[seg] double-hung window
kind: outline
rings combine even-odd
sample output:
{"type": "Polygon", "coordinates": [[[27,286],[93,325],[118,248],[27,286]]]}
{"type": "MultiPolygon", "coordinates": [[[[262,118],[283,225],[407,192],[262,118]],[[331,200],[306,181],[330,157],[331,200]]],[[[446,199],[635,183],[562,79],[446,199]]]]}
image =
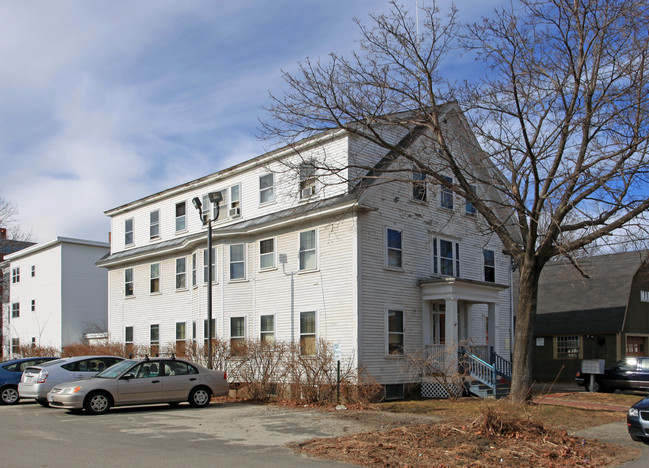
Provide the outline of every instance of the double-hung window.
{"type": "Polygon", "coordinates": [[[259,180],[260,194],[260,204],[270,203],[275,200],[274,183],[274,173],[269,173],[264,175],[260,176],[259,180]]]}
{"type": "Polygon", "coordinates": [[[185,201],[175,204],[175,227],[177,232],[185,231],[187,227],[186,224],[186,202],[185,201]]]}
{"type": "Polygon", "coordinates": [[[241,185],[238,184],[230,187],[230,195],[229,210],[228,214],[230,218],[235,218],[241,216],[241,185]]]}
{"type": "Polygon", "coordinates": [[[412,199],[416,201],[425,202],[427,198],[426,176],[424,173],[414,170],[413,169],[412,176],[412,199]]]}
{"type": "Polygon", "coordinates": [[[300,183],[299,187],[300,191],[300,198],[304,199],[315,195],[316,189],[316,169],[315,164],[311,162],[306,162],[308,163],[301,164],[299,168],[299,173],[300,183]]]}
{"type": "Polygon", "coordinates": [[[275,340],[275,328],[274,324],[275,320],[275,315],[262,315],[260,318],[260,339],[262,343],[273,343],[275,340]]]}
{"type": "Polygon", "coordinates": [[[12,303],[12,311],[11,316],[12,318],[16,318],[20,317],[20,303],[16,302],[14,303],[12,303]]]}
{"type": "Polygon", "coordinates": [[[245,253],[244,244],[235,244],[230,246],[230,280],[240,280],[245,279],[245,253]]]}
{"type": "Polygon", "coordinates": [[[133,326],[129,326],[125,327],[125,352],[130,355],[133,351],[134,330],[133,326]]]}
{"type": "MultiPolygon", "coordinates": [[[[475,216],[476,215],[477,211],[474,205],[467,199],[465,199],[465,211],[467,215],[475,216]]],[[[470,185],[471,190],[474,194],[476,193],[476,189],[475,185],[470,185]]]]}
{"type": "Polygon", "coordinates": [[[31,267],[31,276],[34,277],[36,276],[36,267],[37,266],[33,265],[31,267]]]}
{"type": "MultiPolygon", "coordinates": [[[[208,345],[208,320],[204,319],[203,323],[203,327],[204,345],[206,348],[208,345]]],[[[213,318],[211,321],[211,335],[212,341],[215,339],[216,335],[216,319],[213,318]]]]}
{"type": "Polygon", "coordinates": [[[495,259],[494,250],[485,249],[483,250],[484,268],[484,281],[489,282],[495,282],[495,259]]]}
{"type": "Polygon", "coordinates": [[[176,353],[183,353],[185,349],[186,335],[186,322],[176,322],[176,353]]]}
{"type": "Polygon", "coordinates": [[[433,246],[433,273],[446,276],[460,277],[460,266],[459,243],[453,241],[435,237],[432,242],[433,246]]]}
{"type": "Polygon", "coordinates": [[[176,289],[186,289],[187,285],[186,280],[186,257],[176,258],[176,289]]]}
{"type": "Polygon", "coordinates": [[[160,210],[150,211],[150,239],[155,239],[160,237],[160,210]]]}
{"type": "Polygon", "coordinates": [[[316,322],[315,311],[300,312],[300,351],[301,355],[316,355],[316,322]]]}
{"type": "Polygon", "coordinates": [[[221,195],[221,200],[218,204],[210,202],[209,195],[203,195],[203,217],[211,216],[213,221],[221,221],[228,218],[228,189],[223,189],[216,192],[221,195]]]}
{"type": "Polygon", "coordinates": [[[387,315],[388,349],[388,354],[393,355],[400,355],[404,354],[404,331],[403,310],[388,310],[387,315]]]}
{"type": "Polygon", "coordinates": [[[152,324],[150,327],[150,350],[152,355],[156,355],[159,351],[159,324],[152,324]]]}
{"type": "MultiPolygon", "coordinates": [[[[208,249],[203,249],[203,283],[207,283],[208,279],[209,271],[208,272],[209,258],[208,260],[209,254],[208,249]]],[[[217,282],[216,271],[216,247],[212,247],[212,262],[211,264],[212,282],[217,282]]]]}
{"type": "Polygon", "coordinates": [[[402,268],[402,230],[387,228],[386,233],[386,245],[387,243],[386,262],[388,268],[402,268]]]}
{"type": "MultiPolygon", "coordinates": [[[[453,191],[445,186],[441,185],[440,202],[441,207],[446,209],[453,210],[453,191]]],[[[446,176],[442,176],[444,180],[452,184],[454,180],[450,177],[446,176]]]]}
{"type": "Polygon", "coordinates": [[[20,268],[18,267],[12,269],[12,283],[19,283],[20,281],[20,268]]]}
{"type": "Polygon", "coordinates": [[[125,246],[129,246],[134,244],[134,218],[130,218],[125,220],[125,246]]]}
{"type": "Polygon", "coordinates": [[[36,312],[36,302],[33,298],[31,301],[31,310],[32,312],[36,312]]]}
{"type": "Polygon", "coordinates": [[[271,269],[275,267],[275,242],[274,237],[270,239],[266,239],[259,242],[260,255],[259,260],[260,269],[263,270],[267,269],[271,269]]]}
{"type": "Polygon", "coordinates": [[[244,345],[245,339],[245,317],[231,317],[230,322],[230,343],[231,353],[236,355],[241,351],[241,347],[244,345]]]}
{"type": "Polygon", "coordinates": [[[134,295],[134,276],[133,278],[134,273],[133,268],[128,268],[124,270],[125,274],[124,278],[125,284],[125,289],[124,287],[126,297],[129,297],[134,295]]]}
{"type": "Polygon", "coordinates": [[[155,263],[150,265],[150,293],[160,293],[160,263],[155,263]]]}
{"type": "Polygon", "coordinates": [[[15,355],[20,354],[20,339],[18,338],[12,338],[11,341],[12,350],[12,354],[15,355]]]}
{"type": "Polygon", "coordinates": [[[196,257],[196,253],[192,253],[192,285],[194,288],[197,284],[196,257]]]}
{"type": "Polygon", "coordinates": [[[317,267],[317,253],[316,249],[317,247],[316,230],[310,230],[299,233],[299,270],[303,271],[306,270],[315,270],[317,267]]]}

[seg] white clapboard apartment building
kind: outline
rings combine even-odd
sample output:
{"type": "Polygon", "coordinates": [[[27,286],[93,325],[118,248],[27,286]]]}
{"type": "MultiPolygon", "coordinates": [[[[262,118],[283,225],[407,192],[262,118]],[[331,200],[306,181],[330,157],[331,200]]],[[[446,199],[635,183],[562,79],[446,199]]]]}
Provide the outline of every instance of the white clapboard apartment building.
{"type": "Polygon", "coordinates": [[[6,355],[19,356],[21,346],[33,346],[52,347],[59,350],[67,345],[82,342],[91,333],[105,332],[107,325],[107,275],[105,270],[97,267],[95,263],[109,252],[109,243],[63,237],[58,237],[50,241],[34,245],[5,256],[6,270],[10,276],[6,280],[9,284],[9,299],[5,305],[3,328],[4,344],[6,355]]]}
{"type": "MultiPolygon", "coordinates": [[[[361,191],[349,172],[319,174],[321,164],[347,166],[355,162],[385,164],[385,153],[343,131],[330,131],[255,158],[235,166],[106,211],[111,220],[111,253],[97,264],[109,270],[109,339],[157,347],[196,340],[202,345],[207,326],[207,231],[191,201],[197,196],[215,219],[213,226],[213,324],[217,337],[235,343],[243,339],[273,339],[302,343],[303,353],[313,352],[314,344],[323,340],[339,347],[344,358],[351,359],[380,383],[393,386],[409,382],[403,353],[426,352],[467,339],[477,346],[490,346],[502,356],[510,356],[510,261],[497,237],[487,232],[472,206],[451,192],[411,174],[412,182],[368,183],[361,191]],[[213,191],[221,194],[218,212],[207,196],[213,191]]],[[[457,132],[466,132],[462,115],[450,104],[447,119],[457,132]]]]}

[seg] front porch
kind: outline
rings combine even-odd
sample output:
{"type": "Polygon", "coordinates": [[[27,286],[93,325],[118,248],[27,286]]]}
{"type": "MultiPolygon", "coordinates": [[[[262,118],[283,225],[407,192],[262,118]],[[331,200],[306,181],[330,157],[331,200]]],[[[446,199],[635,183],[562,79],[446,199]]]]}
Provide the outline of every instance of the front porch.
{"type": "Polygon", "coordinates": [[[455,383],[449,388],[457,387],[459,381],[470,392],[480,396],[504,396],[506,384],[511,378],[511,365],[508,350],[504,344],[509,337],[509,326],[503,331],[499,325],[503,318],[498,316],[499,293],[509,287],[503,284],[489,283],[456,278],[440,278],[421,281],[418,283],[422,290],[422,341],[425,352],[425,369],[423,373],[422,390],[427,381],[447,382],[451,375],[455,383]]]}

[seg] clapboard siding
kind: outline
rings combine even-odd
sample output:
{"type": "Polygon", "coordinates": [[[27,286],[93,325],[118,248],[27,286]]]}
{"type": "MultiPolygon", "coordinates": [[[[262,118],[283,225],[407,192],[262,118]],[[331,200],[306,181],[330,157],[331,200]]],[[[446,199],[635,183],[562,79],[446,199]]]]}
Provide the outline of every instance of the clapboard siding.
{"type": "MultiPolygon", "coordinates": [[[[257,226],[258,231],[218,231],[240,221],[249,220],[350,191],[364,172],[359,169],[318,178],[316,196],[308,200],[299,199],[299,163],[315,158],[324,166],[343,167],[349,163],[371,167],[385,156],[385,150],[344,133],[326,133],[319,141],[316,137],[294,154],[286,149],[256,158],[243,164],[109,211],[113,228],[112,254],[131,248],[124,246],[124,220],[135,219],[135,248],[177,238],[188,240],[182,251],[161,254],[153,260],[117,260],[109,265],[109,327],[112,340],[123,340],[125,326],[133,326],[135,343],[148,344],[150,324],[159,323],[161,346],[174,343],[176,322],[186,323],[188,341],[192,336],[192,324],[196,322],[196,339],[202,343],[208,287],[203,282],[203,252],[206,242],[191,236],[204,231],[190,199],[237,184],[241,185],[241,218],[214,223],[217,273],[213,287],[212,304],[217,336],[228,341],[231,317],[245,317],[246,338],[258,339],[261,315],[274,315],[276,339],[298,342],[300,313],[315,311],[317,338],[342,346],[343,353],[383,384],[415,381],[402,358],[387,355],[387,311],[393,307],[404,311],[404,336],[407,353],[422,352],[423,330],[422,291],[417,281],[433,277],[431,241],[438,236],[460,243],[461,278],[484,281],[483,248],[492,249],[496,256],[496,283],[510,284],[510,266],[500,243],[479,217],[465,214],[465,201],[456,195],[452,212],[440,207],[440,187],[430,180],[425,203],[412,200],[411,163],[397,160],[394,167],[403,169],[401,182],[377,183],[356,196],[357,208],[291,220],[290,224],[257,226]],[[299,233],[313,228],[317,233],[317,268],[312,271],[299,271],[299,233]],[[386,228],[402,230],[403,264],[401,269],[386,268],[386,228]],[[242,281],[229,280],[230,245],[245,244],[246,277],[242,281]],[[259,264],[259,241],[271,238],[275,241],[275,268],[261,271],[259,264]],[[271,171],[275,177],[275,201],[259,204],[259,177],[271,171]],[[148,293],[149,265],[153,261],[162,263],[161,294],[148,293]],[[174,206],[180,199],[187,202],[187,232],[175,233],[174,206]],[[175,259],[180,256],[187,258],[187,289],[175,290],[175,259]],[[161,240],[149,240],[149,212],[160,209],[161,240]],[[124,267],[135,270],[135,298],[124,298],[124,267]],[[191,285],[191,255],[196,255],[198,285],[191,285]]],[[[476,344],[486,344],[487,305],[461,305],[462,337],[472,338],[476,344]]],[[[488,339],[504,355],[510,332],[509,290],[501,291],[496,311],[497,336],[488,339]]],[[[430,140],[417,146],[428,155],[427,163],[444,173],[443,164],[425,146],[430,140]]],[[[407,133],[406,128],[393,128],[382,135],[391,142],[399,142],[407,133]]],[[[464,130],[456,121],[457,140],[453,149],[463,152],[469,139],[462,140],[464,130]]],[[[477,185],[479,195],[486,191],[477,185]]]]}
{"type": "Polygon", "coordinates": [[[107,296],[106,271],[96,267],[95,263],[108,252],[108,244],[65,238],[57,238],[52,241],[27,248],[6,257],[10,264],[10,268],[20,268],[20,282],[11,284],[9,304],[5,312],[9,320],[7,339],[5,343],[7,355],[11,355],[11,338],[18,338],[21,345],[30,345],[34,339],[36,345],[58,349],[72,343],[81,342],[85,332],[95,332],[105,328],[107,320],[107,311],[106,300],[107,296]],[[11,318],[11,303],[20,303],[20,317],[11,318]],[[35,276],[31,275],[32,266],[35,266],[35,276]],[[36,309],[32,312],[32,301],[36,309]]]}

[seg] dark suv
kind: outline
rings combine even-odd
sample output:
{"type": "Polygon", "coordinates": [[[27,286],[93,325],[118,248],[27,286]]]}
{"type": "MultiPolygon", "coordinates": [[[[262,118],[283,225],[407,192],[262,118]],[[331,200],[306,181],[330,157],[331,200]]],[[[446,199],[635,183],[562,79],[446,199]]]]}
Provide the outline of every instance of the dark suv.
{"type": "Polygon", "coordinates": [[[596,374],[594,384],[592,390],[590,387],[590,374],[578,372],[575,380],[578,385],[585,386],[590,390],[602,392],[612,392],[618,389],[622,390],[631,389],[649,390],[649,357],[628,357],[623,359],[611,367],[606,369],[604,374],[596,374]]]}

